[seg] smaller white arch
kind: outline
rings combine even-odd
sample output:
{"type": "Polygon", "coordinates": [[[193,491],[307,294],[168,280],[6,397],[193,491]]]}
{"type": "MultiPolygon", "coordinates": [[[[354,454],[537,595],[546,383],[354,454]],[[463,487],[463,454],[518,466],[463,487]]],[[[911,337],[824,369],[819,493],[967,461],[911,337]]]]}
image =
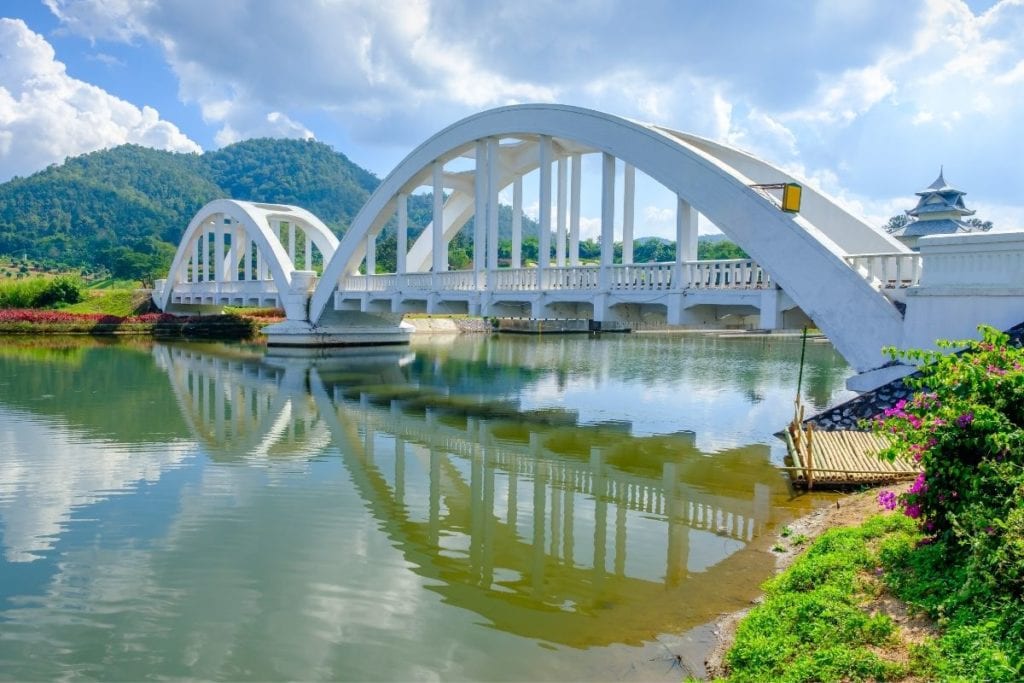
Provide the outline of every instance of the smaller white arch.
{"type": "MultiPolygon", "coordinates": [[[[166,310],[172,299],[175,286],[182,283],[195,245],[211,221],[229,219],[241,227],[263,256],[268,271],[280,295],[287,293],[291,286],[295,266],[272,226],[279,221],[286,221],[302,230],[321,253],[325,264],[331,260],[338,246],[338,239],[325,224],[309,211],[295,206],[252,202],[228,199],[217,199],[208,203],[196,213],[183,234],[170,269],[166,283],[154,293],[154,301],[160,310],[166,310]]],[[[279,296],[289,316],[304,317],[304,311],[288,311],[289,303],[279,296]]]]}

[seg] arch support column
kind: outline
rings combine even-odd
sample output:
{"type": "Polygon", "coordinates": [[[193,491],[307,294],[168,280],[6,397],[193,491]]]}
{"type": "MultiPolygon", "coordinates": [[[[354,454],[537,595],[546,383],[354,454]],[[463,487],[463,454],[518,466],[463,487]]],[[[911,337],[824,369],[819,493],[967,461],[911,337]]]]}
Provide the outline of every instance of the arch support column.
{"type": "Polygon", "coordinates": [[[551,215],[551,178],[552,140],[550,136],[541,135],[539,146],[540,183],[539,192],[539,225],[538,248],[538,284],[542,289],[546,287],[546,271],[550,265],[551,215]]]}
{"type": "Polygon", "coordinates": [[[676,227],[676,263],[697,260],[698,252],[698,213],[687,201],[677,196],[676,227]]]}
{"type": "Polygon", "coordinates": [[[433,203],[432,234],[433,242],[432,267],[435,274],[447,271],[448,267],[447,252],[447,247],[445,243],[443,225],[444,221],[443,214],[443,164],[439,161],[434,161],[432,169],[433,203]]]}
{"type": "Polygon", "coordinates": [[[562,267],[566,266],[566,241],[567,219],[567,178],[568,172],[566,156],[559,156],[557,163],[557,215],[555,255],[557,267],[562,267]]]}
{"type": "Polygon", "coordinates": [[[613,264],[614,254],[615,172],[616,161],[615,157],[606,152],[602,152],[602,191],[601,208],[600,281],[601,289],[607,291],[611,285],[611,268],[613,264]]]}
{"type": "Polygon", "coordinates": [[[625,163],[624,169],[623,214],[623,237],[622,264],[632,264],[634,260],[634,223],[635,201],[635,166],[625,163]]]}
{"type": "Polygon", "coordinates": [[[408,205],[407,203],[408,195],[404,193],[400,193],[397,197],[396,205],[397,221],[396,246],[396,271],[398,275],[404,275],[407,271],[408,233],[408,205]]]}
{"type": "Polygon", "coordinates": [[[513,183],[512,237],[511,254],[511,268],[518,269],[522,267],[522,241],[523,197],[522,176],[517,176],[513,183]]]}
{"type": "Polygon", "coordinates": [[[578,154],[572,154],[572,164],[570,190],[569,250],[569,265],[574,266],[579,266],[580,210],[580,196],[582,155],[578,154]]]}

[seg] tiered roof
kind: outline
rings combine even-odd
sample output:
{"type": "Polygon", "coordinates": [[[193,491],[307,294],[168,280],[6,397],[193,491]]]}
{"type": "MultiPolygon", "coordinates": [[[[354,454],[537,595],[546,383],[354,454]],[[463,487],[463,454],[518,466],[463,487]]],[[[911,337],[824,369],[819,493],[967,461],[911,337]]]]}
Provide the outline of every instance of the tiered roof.
{"type": "Polygon", "coordinates": [[[949,234],[961,232],[971,232],[975,229],[963,221],[964,217],[974,215],[975,211],[966,208],[963,198],[966,193],[951,186],[944,178],[942,168],[936,180],[924,190],[915,193],[919,198],[917,206],[905,213],[913,219],[892,234],[897,237],[917,237],[938,234],[949,234]]]}

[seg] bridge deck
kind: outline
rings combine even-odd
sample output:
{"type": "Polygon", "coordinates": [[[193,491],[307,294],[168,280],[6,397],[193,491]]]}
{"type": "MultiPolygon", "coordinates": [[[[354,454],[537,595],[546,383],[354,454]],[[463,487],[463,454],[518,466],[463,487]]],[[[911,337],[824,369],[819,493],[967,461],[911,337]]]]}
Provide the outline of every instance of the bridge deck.
{"type": "Polygon", "coordinates": [[[899,459],[890,462],[876,456],[889,444],[885,437],[868,432],[854,431],[817,431],[810,427],[804,431],[792,423],[785,433],[788,450],[795,466],[789,468],[794,484],[809,489],[815,487],[834,488],[887,483],[916,478],[921,469],[910,461],[899,459]]]}

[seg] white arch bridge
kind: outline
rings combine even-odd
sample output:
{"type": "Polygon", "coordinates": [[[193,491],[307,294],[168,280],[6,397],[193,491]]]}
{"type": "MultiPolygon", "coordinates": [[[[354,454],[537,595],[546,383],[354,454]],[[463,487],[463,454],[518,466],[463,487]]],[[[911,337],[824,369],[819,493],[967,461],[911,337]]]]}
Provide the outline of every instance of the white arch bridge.
{"type": "Polygon", "coordinates": [[[499,108],[471,116],[439,132],[408,155],[371,195],[340,243],[317,218],[300,208],[220,199],[203,207],[186,230],[167,280],[158,282],[154,298],[162,310],[214,305],[278,305],[285,309],[288,321],[267,328],[271,344],[301,346],[404,342],[408,334],[401,315],[411,312],[464,312],[495,316],[590,319],[600,322],[660,319],[671,325],[712,325],[724,311],[757,317],[760,328],[780,328],[787,311],[803,311],[859,372],[882,366],[881,347],[901,342],[904,315],[896,305],[919,275],[920,257],[805,184],[800,214],[784,213],[761,185],[795,181],[789,174],[742,151],[692,135],[591,110],[559,105],[524,105],[499,108]],[[637,170],[677,195],[675,262],[633,264],[634,202],[637,170]],[[579,256],[582,160],[587,154],[600,156],[600,265],[582,265],[579,256]],[[697,261],[697,214],[702,214],[751,255],[751,260],[697,261]],[[539,209],[538,264],[522,267],[524,175],[536,180],[539,209]],[[423,186],[433,191],[432,223],[409,245],[407,197],[423,186]],[[448,242],[475,216],[472,270],[451,271],[448,262],[448,242]],[[375,275],[377,236],[393,216],[397,225],[397,272],[375,275]],[[499,263],[498,195],[509,187],[513,197],[511,259],[499,263]],[[622,263],[614,263],[615,222],[621,222],[622,263]]]}

